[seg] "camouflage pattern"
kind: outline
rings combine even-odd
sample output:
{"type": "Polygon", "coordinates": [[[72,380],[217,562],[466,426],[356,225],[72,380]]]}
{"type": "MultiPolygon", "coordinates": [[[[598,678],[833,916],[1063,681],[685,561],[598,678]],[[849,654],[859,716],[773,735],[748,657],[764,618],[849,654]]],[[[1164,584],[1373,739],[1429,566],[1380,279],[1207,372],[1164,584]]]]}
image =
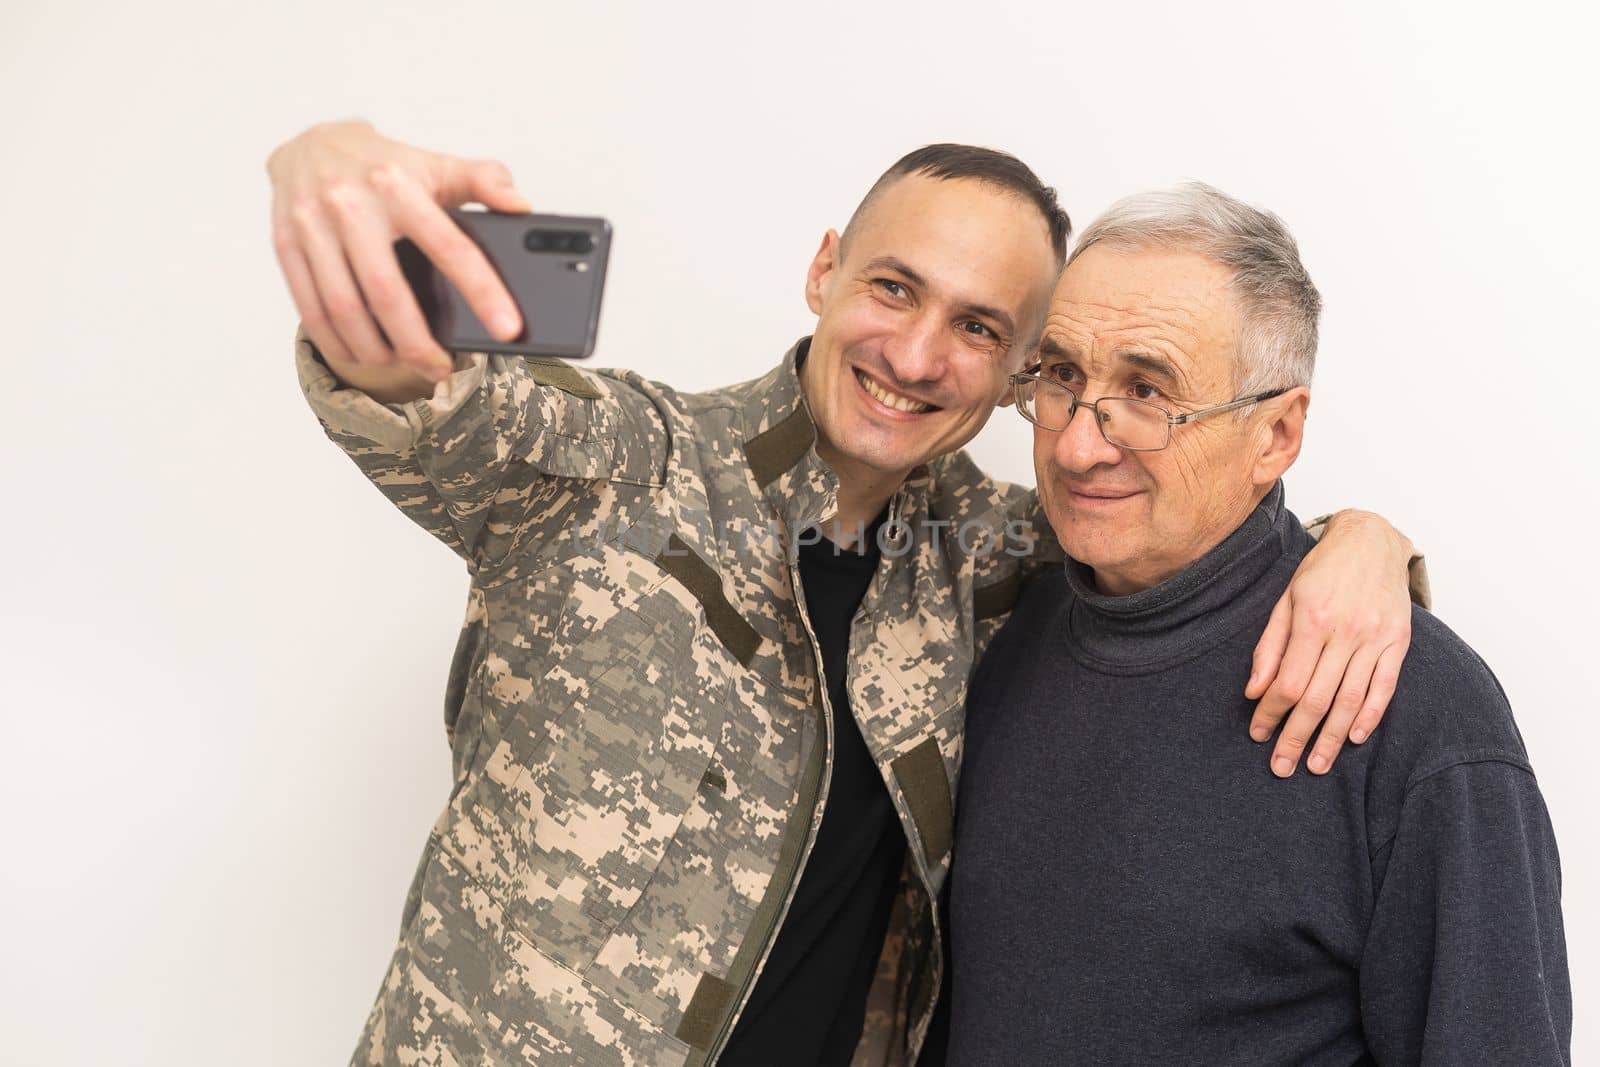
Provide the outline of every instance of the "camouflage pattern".
{"type": "MultiPolygon", "coordinates": [[[[457,370],[426,399],[392,406],[340,385],[301,336],[296,347],[301,386],[326,432],[388,499],[463,558],[473,579],[445,698],[455,788],[432,831],[403,911],[399,942],[353,1064],[701,1064],[715,1061],[764,961],[814,839],[831,772],[832,739],[814,636],[804,613],[793,532],[833,514],[837,480],[819,457],[795,370],[800,345],[760,380],[692,396],[623,372],[480,354],[458,357],[457,370]]],[[[1060,557],[1051,540],[1032,541],[1032,493],[987,481],[963,453],[914,473],[891,503],[892,536],[850,634],[848,689],[853,710],[905,829],[909,854],[856,1062],[913,1063],[944,976],[936,901],[947,874],[967,678],[1019,592],[1022,568],[1060,557]]]]}

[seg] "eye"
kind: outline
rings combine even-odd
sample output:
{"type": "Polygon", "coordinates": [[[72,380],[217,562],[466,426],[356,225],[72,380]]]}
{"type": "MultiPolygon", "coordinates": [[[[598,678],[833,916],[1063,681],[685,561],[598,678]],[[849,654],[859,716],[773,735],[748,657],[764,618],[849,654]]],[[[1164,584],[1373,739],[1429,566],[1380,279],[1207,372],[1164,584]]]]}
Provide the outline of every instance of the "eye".
{"type": "Polygon", "coordinates": [[[892,279],[884,278],[874,279],[874,284],[886,295],[894,299],[904,299],[909,295],[905,286],[901,283],[892,279]]]}
{"type": "Polygon", "coordinates": [[[1146,382],[1134,382],[1131,388],[1134,398],[1146,401],[1155,401],[1165,398],[1160,389],[1146,382]]]}
{"type": "Polygon", "coordinates": [[[1073,385],[1078,383],[1078,369],[1070,364],[1060,363],[1043,367],[1040,377],[1067,385],[1073,385]]]}
{"type": "Polygon", "coordinates": [[[984,324],[975,320],[967,320],[959,324],[959,329],[973,338],[995,341],[1000,341],[999,335],[993,330],[984,324]]]}

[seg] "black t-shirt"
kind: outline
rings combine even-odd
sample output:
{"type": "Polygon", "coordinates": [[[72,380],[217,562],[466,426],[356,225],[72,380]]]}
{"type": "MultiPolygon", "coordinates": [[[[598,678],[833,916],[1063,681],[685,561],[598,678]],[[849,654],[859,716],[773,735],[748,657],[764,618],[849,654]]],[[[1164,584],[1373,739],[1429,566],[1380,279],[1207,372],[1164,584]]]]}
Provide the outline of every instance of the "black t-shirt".
{"type": "Polygon", "coordinates": [[[870,755],[849,706],[845,684],[850,624],[880,562],[874,535],[868,534],[865,554],[839,549],[827,539],[799,548],[799,563],[807,610],[821,650],[835,739],[834,763],[820,828],[788,913],[720,1063],[770,1067],[848,1064],[861,1035],[868,993],[881,952],[905,854],[905,839],[882,777],[870,755]]]}

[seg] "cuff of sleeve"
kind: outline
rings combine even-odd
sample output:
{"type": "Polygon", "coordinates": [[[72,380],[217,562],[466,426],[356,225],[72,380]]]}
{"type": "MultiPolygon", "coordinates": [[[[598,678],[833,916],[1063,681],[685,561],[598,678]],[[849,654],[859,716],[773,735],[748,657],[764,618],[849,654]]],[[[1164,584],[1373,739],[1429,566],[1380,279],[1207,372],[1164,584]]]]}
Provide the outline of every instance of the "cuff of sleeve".
{"type": "Polygon", "coordinates": [[[1408,562],[1408,586],[1411,599],[1417,606],[1431,610],[1432,604],[1430,580],[1423,553],[1415,553],[1408,562]]]}
{"type": "Polygon", "coordinates": [[[487,355],[480,353],[456,354],[454,373],[436,384],[432,396],[400,404],[383,404],[361,390],[340,383],[301,328],[295,339],[297,373],[301,389],[314,412],[329,430],[355,435],[398,453],[410,452],[421,438],[433,432],[479,396],[486,372],[487,355]]]}

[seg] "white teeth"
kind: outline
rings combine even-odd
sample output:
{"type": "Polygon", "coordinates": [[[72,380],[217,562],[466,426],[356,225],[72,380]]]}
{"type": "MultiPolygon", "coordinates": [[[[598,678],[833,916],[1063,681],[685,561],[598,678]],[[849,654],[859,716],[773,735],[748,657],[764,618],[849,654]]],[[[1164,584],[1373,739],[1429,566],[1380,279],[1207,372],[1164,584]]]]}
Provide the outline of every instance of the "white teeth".
{"type": "Polygon", "coordinates": [[[896,410],[914,414],[922,413],[931,409],[931,405],[887,391],[863,374],[857,371],[857,377],[866,391],[881,403],[896,410]]]}

